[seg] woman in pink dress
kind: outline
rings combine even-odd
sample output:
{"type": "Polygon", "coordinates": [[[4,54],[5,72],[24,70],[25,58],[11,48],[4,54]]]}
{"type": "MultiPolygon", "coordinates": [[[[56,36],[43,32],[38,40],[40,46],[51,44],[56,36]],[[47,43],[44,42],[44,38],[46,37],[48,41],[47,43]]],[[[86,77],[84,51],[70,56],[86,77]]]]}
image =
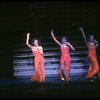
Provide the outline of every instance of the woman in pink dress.
{"type": "Polygon", "coordinates": [[[34,41],[34,46],[30,45],[29,42],[29,37],[30,33],[27,34],[26,44],[30,49],[31,47],[32,52],[34,56],[34,69],[35,69],[33,77],[31,79],[32,81],[41,82],[39,83],[45,82],[45,78],[44,67],[44,61],[43,50],[42,46],[39,46],[38,41],[36,38],[34,41]]]}
{"type": "Polygon", "coordinates": [[[70,69],[71,61],[71,57],[69,51],[70,47],[74,52],[75,49],[67,40],[65,37],[62,38],[61,43],[56,39],[53,33],[53,29],[51,32],[52,37],[56,43],[60,46],[61,50],[61,55],[60,64],[59,75],[61,80],[65,80],[66,82],[70,81],[70,69]]]}

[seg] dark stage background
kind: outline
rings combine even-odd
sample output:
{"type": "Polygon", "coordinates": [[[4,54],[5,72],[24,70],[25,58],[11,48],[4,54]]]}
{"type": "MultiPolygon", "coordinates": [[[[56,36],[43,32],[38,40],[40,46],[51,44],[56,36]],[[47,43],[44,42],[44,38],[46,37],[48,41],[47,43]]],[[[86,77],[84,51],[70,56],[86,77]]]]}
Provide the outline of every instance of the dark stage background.
{"type": "MultiPolygon", "coordinates": [[[[79,2],[68,1],[64,2],[0,2],[0,79],[7,79],[11,80],[15,79],[14,74],[14,68],[13,64],[14,58],[14,54],[13,50],[17,49],[16,46],[16,45],[21,44],[23,44],[18,41],[24,38],[25,40],[27,32],[30,32],[31,34],[31,39],[35,37],[40,38],[38,39],[44,38],[48,40],[51,36],[50,33],[51,29],[54,29],[55,35],[59,37],[63,36],[61,35],[67,35],[71,37],[69,38],[76,36],[78,32],[78,34],[82,35],[80,31],[79,33],[79,27],[82,26],[87,36],[92,33],[95,37],[98,42],[99,45],[100,43],[100,36],[99,38],[100,30],[100,7],[100,3],[99,1],[83,2],[85,1],[79,2]]],[[[97,52],[99,63],[100,61],[100,45],[97,50],[97,52]]]]}

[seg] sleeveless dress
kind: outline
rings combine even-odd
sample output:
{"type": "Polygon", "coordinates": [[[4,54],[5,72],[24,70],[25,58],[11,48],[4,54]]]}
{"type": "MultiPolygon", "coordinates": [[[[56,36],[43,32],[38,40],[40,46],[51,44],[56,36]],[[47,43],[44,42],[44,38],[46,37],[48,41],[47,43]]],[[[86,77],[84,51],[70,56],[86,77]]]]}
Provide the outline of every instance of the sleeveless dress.
{"type": "Polygon", "coordinates": [[[43,54],[42,56],[38,50],[34,50],[33,54],[34,56],[34,67],[35,71],[34,69],[34,74],[32,78],[31,79],[32,81],[41,82],[45,82],[45,78],[44,65],[44,59],[43,54]]]}
{"type": "Polygon", "coordinates": [[[87,78],[91,78],[95,75],[99,73],[99,66],[98,61],[96,55],[96,46],[94,45],[89,45],[89,52],[88,56],[91,63],[89,67],[89,68],[88,72],[86,76],[87,78]]]}
{"type": "MultiPolygon", "coordinates": [[[[65,62],[65,68],[64,69],[65,71],[68,75],[69,77],[70,72],[71,58],[69,51],[69,47],[67,46],[64,47],[63,45],[61,48],[61,54],[60,65],[64,64],[65,62]]],[[[63,68],[62,67],[64,66],[60,66],[60,70],[59,71],[60,77],[62,77],[62,70],[63,68]]]]}

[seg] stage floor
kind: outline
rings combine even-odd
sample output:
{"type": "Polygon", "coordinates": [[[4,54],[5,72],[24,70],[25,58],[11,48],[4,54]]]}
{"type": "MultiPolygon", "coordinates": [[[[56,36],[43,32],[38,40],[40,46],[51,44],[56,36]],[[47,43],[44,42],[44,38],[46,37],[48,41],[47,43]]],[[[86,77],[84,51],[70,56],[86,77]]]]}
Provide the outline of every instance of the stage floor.
{"type": "Polygon", "coordinates": [[[100,78],[97,77],[94,82],[90,82],[90,81],[82,77],[76,77],[72,78],[72,81],[70,83],[66,84],[62,81],[57,78],[59,77],[48,77],[47,79],[46,77],[46,82],[44,84],[40,84],[32,82],[30,79],[11,79],[13,80],[5,79],[1,79],[0,82],[0,98],[100,98],[100,78]]]}

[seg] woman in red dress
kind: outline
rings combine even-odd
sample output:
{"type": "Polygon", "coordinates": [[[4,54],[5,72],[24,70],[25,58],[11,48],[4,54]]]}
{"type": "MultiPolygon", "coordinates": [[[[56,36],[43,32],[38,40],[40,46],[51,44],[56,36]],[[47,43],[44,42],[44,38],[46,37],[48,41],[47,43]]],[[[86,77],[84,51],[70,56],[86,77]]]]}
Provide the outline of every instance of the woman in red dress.
{"type": "Polygon", "coordinates": [[[100,76],[99,65],[97,58],[96,51],[97,46],[98,48],[98,44],[93,35],[90,35],[89,40],[88,42],[85,35],[85,34],[82,27],[80,27],[80,31],[82,32],[84,39],[88,49],[88,57],[90,61],[90,64],[87,75],[85,76],[89,79],[92,79],[91,82],[92,80],[93,82],[93,78],[97,75],[100,76]]]}
{"type": "Polygon", "coordinates": [[[89,53],[88,56],[91,63],[89,67],[88,74],[87,73],[87,78],[93,78],[94,76],[99,74],[99,66],[96,54],[96,48],[98,45],[96,40],[95,40],[93,35],[91,35],[89,39],[88,45],[88,49],[89,53]]]}
{"type": "Polygon", "coordinates": [[[60,46],[61,50],[61,57],[60,64],[59,75],[61,80],[65,80],[66,82],[70,81],[70,69],[71,61],[71,57],[69,51],[70,47],[72,50],[75,50],[73,46],[68,42],[67,41],[66,37],[63,37],[61,41],[61,43],[56,39],[53,33],[53,29],[51,32],[52,37],[56,43],[60,46]]]}
{"type": "Polygon", "coordinates": [[[34,56],[34,69],[35,69],[33,77],[31,79],[32,81],[41,82],[39,83],[44,82],[45,82],[45,78],[44,67],[44,61],[43,50],[42,46],[39,46],[38,41],[36,38],[34,41],[34,46],[30,45],[29,42],[29,37],[30,33],[27,34],[26,44],[30,49],[31,47],[32,52],[34,56]]]}

